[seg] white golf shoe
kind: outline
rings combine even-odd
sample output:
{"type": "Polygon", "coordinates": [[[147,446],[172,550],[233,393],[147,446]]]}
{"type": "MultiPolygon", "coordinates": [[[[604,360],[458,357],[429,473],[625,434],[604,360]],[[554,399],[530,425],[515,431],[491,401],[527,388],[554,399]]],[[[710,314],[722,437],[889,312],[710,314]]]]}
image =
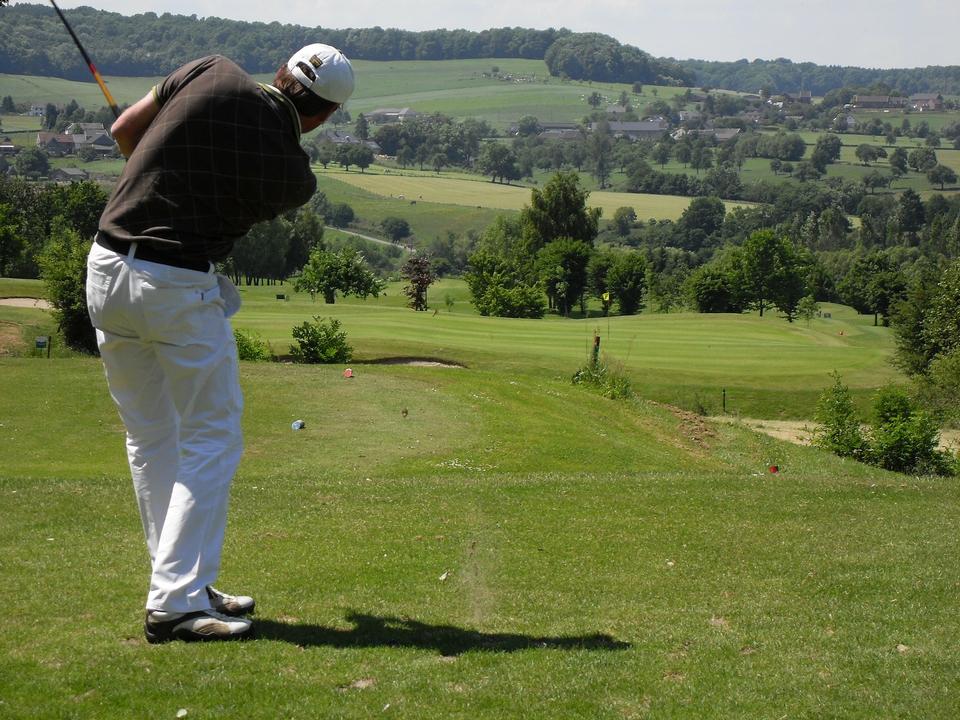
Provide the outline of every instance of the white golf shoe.
{"type": "Polygon", "coordinates": [[[255,608],[255,603],[254,599],[248,596],[234,596],[219,591],[212,586],[207,586],[206,590],[211,602],[212,609],[221,614],[236,617],[253,613],[255,608]]]}
{"type": "Polygon", "coordinates": [[[182,613],[153,610],[147,610],[144,629],[146,638],[149,643],[154,644],[175,640],[191,641],[238,640],[250,637],[253,633],[253,625],[250,619],[231,617],[213,610],[205,610],[182,613]]]}

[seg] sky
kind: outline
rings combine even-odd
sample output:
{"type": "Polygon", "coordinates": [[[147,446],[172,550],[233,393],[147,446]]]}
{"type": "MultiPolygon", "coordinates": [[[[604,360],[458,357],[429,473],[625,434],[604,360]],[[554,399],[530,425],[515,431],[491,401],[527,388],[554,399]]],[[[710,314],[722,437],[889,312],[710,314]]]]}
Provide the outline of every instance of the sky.
{"type": "Polygon", "coordinates": [[[294,24],[310,27],[340,28],[381,26],[417,31],[437,28],[479,30],[504,26],[542,29],[564,27],[576,32],[601,32],[659,57],[692,58],[723,61],[786,58],[798,62],[809,61],[824,65],[849,65],[874,68],[960,65],[960,45],[957,41],[957,29],[960,24],[960,3],[955,0],[687,0],[576,0],[350,0],[346,2],[291,0],[273,4],[262,0],[233,0],[229,3],[211,0],[59,0],[62,9],[85,5],[129,15],[145,11],[294,24]]]}

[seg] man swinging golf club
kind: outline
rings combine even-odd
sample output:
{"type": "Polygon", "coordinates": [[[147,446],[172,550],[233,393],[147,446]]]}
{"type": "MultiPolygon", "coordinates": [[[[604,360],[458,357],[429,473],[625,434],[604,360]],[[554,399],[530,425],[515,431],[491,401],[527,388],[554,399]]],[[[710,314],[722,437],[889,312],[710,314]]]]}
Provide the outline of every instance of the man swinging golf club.
{"type": "Polygon", "coordinates": [[[118,118],[111,131],[128,162],[99,222],[99,231],[88,258],[87,299],[110,390],[126,428],[127,453],[152,566],[145,625],[147,641],[237,639],[252,634],[253,598],[223,594],[213,587],[219,571],[230,485],[241,455],[241,400],[236,347],[228,318],[239,308],[239,295],[227,278],[214,274],[214,263],[223,260],[254,224],[306,203],[317,184],[298,139],[327,120],[351,96],[355,81],[350,61],[333,47],[316,43],[300,50],[278,69],[273,85],[259,84],[226,57],[212,56],[193,61],[173,72],[118,118]]]}

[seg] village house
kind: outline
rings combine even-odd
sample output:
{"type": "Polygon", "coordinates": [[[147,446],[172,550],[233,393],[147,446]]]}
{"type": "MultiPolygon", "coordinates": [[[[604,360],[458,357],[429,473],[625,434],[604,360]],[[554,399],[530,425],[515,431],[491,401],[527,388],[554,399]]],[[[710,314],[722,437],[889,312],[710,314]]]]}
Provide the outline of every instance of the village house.
{"type": "MultiPolygon", "coordinates": [[[[654,119],[635,122],[622,122],[614,121],[608,123],[611,134],[615,137],[625,137],[633,141],[637,140],[651,142],[658,141],[669,128],[669,123],[662,119],[654,119]]],[[[588,128],[592,131],[596,130],[597,123],[591,123],[588,128]]]]}
{"type": "Polygon", "coordinates": [[[719,143],[725,142],[734,138],[741,133],[740,128],[712,128],[708,129],[678,129],[670,136],[677,140],[687,135],[694,136],[710,137],[719,143]]]}
{"type": "Polygon", "coordinates": [[[540,132],[538,137],[547,140],[574,141],[578,141],[583,139],[583,135],[579,130],[571,129],[548,129],[540,132]]]}
{"type": "Polygon", "coordinates": [[[697,110],[682,110],[678,112],[679,119],[681,124],[696,124],[700,122],[702,118],[702,113],[697,110]]]}
{"type": "Polygon", "coordinates": [[[62,156],[76,153],[76,145],[74,141],[74,136],[48,132],[41,132],[37,134],[36,146],[51,156],[62,156]]]}
{"type": "Polygon", "coordinates": [[[622,105],[613,105],[607,107],[606,112],[607,116],[615,117],[624,115],[629,112],[628,108],[622,105]]]}
{"type": "Polygon", "coordinates": [[[907,98],[899,96],[887,96],[855,95],[851,103],[852,107],[863,109],[884,109],[901,108],[907,106],[907,98]]]}
{"type": "Polygon", "coordinates": [[[380,124],[394,124],[398,123],[402,124],[405,120],[412,119],[420,114],[408,107],[404,108],[379,108],[363,115],[369,123],[380,124]]]}
{"type": "Polygon", "coordinates": [[[938,111],[943,109],[944,100],[942,94],[935,94],[922,93],[911,95],[909,99],[909,106],[913,109],[919,111],[938,111]]]}
{"type": "Polygon", "coordinates": [[[783,95],[785,102],[795,104],[810,104],[812,101],[812,91],[804,90],[797,93],[784,93],[783,95]]]}
{"type": "Polygon", "coordinates": [[[60,182],[78,182],[86,180],[90,177],[87,172],[79,168],[57,168],[50,171],[49,177],[51,181],[60,182]]]}
{"type": "Polygon", "coordinates": [[[17,146],[12,142],[11,138],[5,136],[5,137],[0,138],[0,155],[5,156],[15,155],[18,151],[17,146]]]}
{"type": "Polygon", "coordinates": [[[108,156],[116,153],[116,147],[115,142],[101,123],[75,123],[70,125],[65,133],[40,132],[37,136],[36,145],[51,156],[77,155],[83,147],[90,147],[100,156],[108,156]]]}
{"type": "Polygon", "coordinates": [[[338,146],[341,145],[365,145],[378,155],[382,154],[382,148],[374,140],[369,140],[365,142],[352,135],[333,128],[329,128],[321,131],[316,138],[321,142],[326,141],[338,146]]]}

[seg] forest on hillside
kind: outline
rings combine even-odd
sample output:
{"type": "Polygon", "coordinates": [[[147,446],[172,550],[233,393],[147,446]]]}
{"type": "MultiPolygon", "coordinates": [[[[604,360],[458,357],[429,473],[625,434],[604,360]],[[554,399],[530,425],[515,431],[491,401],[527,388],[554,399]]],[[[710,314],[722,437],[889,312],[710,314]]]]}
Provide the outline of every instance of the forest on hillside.
{"type": "MultiPolygon", "coordinates": [[[[84,7],[63,11],[105,75],[121,76],[163,76],[190,59],[212,53],[226,54],[252,73],[273,72],[287,57],[290,51],[321,38],[343,50],[350,58],[370,60],[440,60],[486,58],[544,59],[551,75],[577,80],[697,86],[756,92],[764,88],[774,91],[808,90],[820,95],[834,88],[883,86],[900,93],[935,92],[960,95],[960,66],[884,70],[797,63],[785,59],[726,62],[657,58],[605,35],[558,29],[495,28],[478,32],[442,29],[419,32],[380,27],[344,29],[314,28],[279,23],[244,22],[219,18],[147,13],[130,16],[84,7]]],[[[2,73],[51,76],[74,80],[89,80],[88,71],[52,8],[43,4],[19,4],[0,8],[0,69],[2,73]]]]}

